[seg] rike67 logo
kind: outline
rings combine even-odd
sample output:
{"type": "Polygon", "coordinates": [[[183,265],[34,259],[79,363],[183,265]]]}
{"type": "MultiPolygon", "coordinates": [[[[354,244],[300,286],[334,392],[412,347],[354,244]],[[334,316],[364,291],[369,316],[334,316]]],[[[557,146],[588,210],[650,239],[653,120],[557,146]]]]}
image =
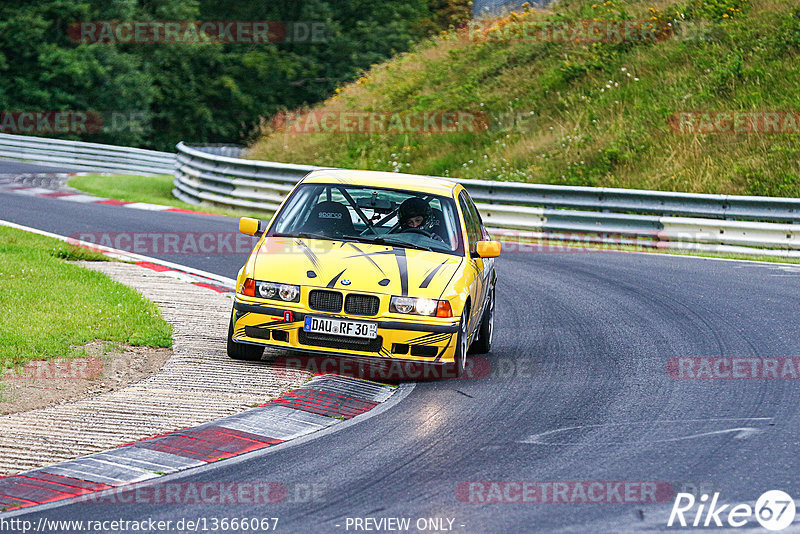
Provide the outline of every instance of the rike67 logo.
{"type": "Polygon", "coordinates": [[[778,490],[771,490],[762,494],[758,499],[754,508],[747,504],[739,504],[735,505],[727,504],[718,505],[719,492],[714,493],[709,503],[709,494],[702,494],[697,501],[694,495],[689,493],[678,493],[668,521],[667,526],[696,527],[727,527],[738,528],[746,525],[754,516],[756,521],[764,528],[771,531],[780,531],[791,525],[795,517],[796,509],[795,503],[791,496],[785,492],[778,490]]]}

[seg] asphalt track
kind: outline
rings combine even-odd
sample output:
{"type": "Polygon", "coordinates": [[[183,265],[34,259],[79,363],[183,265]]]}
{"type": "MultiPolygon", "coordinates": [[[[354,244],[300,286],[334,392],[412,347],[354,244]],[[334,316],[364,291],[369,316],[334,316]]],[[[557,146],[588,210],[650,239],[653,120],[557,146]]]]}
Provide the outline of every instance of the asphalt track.
{"type": "MultiPolygon", "coordinates": [[[[781,489],[796,499],[800,493],[797,452],[800,433],[800,383],[796,380],[677,380],[667,375],[667,361],[679,357],[799,357],[800,267],[607,252],[519,253],[504,254],[497,263],[499,280],[495,345],[487,359],[492,371],[485,378],[420,382],[406,398],[382,413],[336,432],[274,451],[255,453],[163,479],[167,482],[276,481],[290,489],[288,498],[277,504],[202,505],[121,503],[75,504],[25,512],[20,519],[165,520],[246,517],[279,517],[278,532],[354,532],[352,518],[410,518],[412,527],[419,518],[451,518],[453,532],[627,532],[677,530],[666,526],[673,499],[658,503],[475,503],[456,491],[467,482],[510,481],[651,481],[669,484],[675,492],[694,487],[720,492],[721,503],[753,503],[766,490],[781,489]],[[293,493],[314,486],[313,499],[293,493]]],[[[141,211],[0,193],[0,218],[66,235],[83,231],[235,231],[234,219],[141,211]]],[[[166,259],[232,277],[244,261],[241,255],[171,255],[166,259]]],[[[765,531],[752,518],[741,531],[765,531]]]]}
{"type": "Polygon", "coordinates": [[[68,169],[56,166],[39,165],[19,162],[2,160],[0,163],[0,175],[5,174],[39,173],[63,173],[76,172],[76,169],[68,169]]]}
{"type": "MultiPolygon", "coordinates": [[[[234,278],[248,257],[249,251],[231,254],[204,253],[195,240],[195,247],[185,246],[188,242],[184,236],[191,234],[196,240],[207,234],[211,239],[205,241],[205,249],[223,250],[247,250],[246,244],[237,246],[234,239],[250,239],[238,233],[238,220],[227,217],[168,212],[152,212],[101,204],[87,204],[54,198],[42,198],[0,192],[0,218],[9,221],[57,234],[79,238],[83,235],[90,234],[95,242],[113,247],[118,238],[126,250],[234,278]],[[179,234],[178,246],[165,248],[162,238],[167,234],[179,234]],[[143,248],[137,248],[134,244],[135,233],[143,236],[143,248]],[[162,236],[161,242],[148,237],[147,234],[162,236]],[[104,236],[108,236],[111,242],[102,242],[104,236]],[[175,250],[187,252],[175,254],[175,250]]],[[[0,175],[17,173],[60,172],[58,169],[0,161],[0,175]]]]}

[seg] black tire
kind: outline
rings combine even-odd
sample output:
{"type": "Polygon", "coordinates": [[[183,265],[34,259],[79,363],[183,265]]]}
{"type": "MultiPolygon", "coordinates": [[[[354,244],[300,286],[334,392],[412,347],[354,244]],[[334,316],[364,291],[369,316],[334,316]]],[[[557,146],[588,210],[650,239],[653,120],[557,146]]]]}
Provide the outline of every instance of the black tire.
{"type": "Polygon", "coordinates": [[[448,376],[452,376],[456,378],[460,378],[464,375],[466,367],[466,361],[468,350],[467,342],[468,338],[467,328],[469,315],[469,310],[465,309],[461,317],[457,339],[457,345],[453,363],[447,364],[448,372],[448,376]]]}
{"type": "Polygon", "coordinates": [[[470,348],[470,352],[476,354],[485,354],[490,352],[492,342],[494,326],[495,300],[495,295],[494,288],[492,288],[488,303],[478,331],[478,338],[475,340],[470,348]]]}
{"type": "Polygon", "coordinates": [[[239,343],[233,341],[233,316],[230,320],[227,341],[227,353],[230,358],[238,360],[253,361],[257,361],[261,360],[265,348],[261,346],[239,343]]]}

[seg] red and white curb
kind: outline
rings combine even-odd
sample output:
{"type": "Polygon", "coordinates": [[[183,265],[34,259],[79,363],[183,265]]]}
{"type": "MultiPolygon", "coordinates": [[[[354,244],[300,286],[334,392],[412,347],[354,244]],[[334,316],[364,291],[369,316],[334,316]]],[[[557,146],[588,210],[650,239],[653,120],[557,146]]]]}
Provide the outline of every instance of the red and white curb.
{"type": "Polygon", "coordinates": [[[337,425],[366,413],[390,399],[401,387],[334,375],[322,375],[276,399],[252,409],[195,427],[181,430],[124,445],[115,449],[0,479],[0,509],[8,511],[80,497],[88,494],[144,482],[177,472],[281,444],[337,425]]]}
{"type": "MultiPolygon", "coordinates": [[[[293,441],[313,438],[309,435],[329,429],[345,428],[354,418],[378,413],[392,403],[384,404],[393,396],[399,400],[413,388],[413,384],[394,386],[360,379],[328,374],[316,377],[302,386],[258,407],[208,423],[135,442],[107,451],[0,479],[0,511],[11,512],[25,508],[78,498],[135,484],[154,482],[163,476],[293,441]],[[407,393],[397,395],[401,389],[407,393]]],[[[138,265],[168,274],[223,293],[234,294],[235,281],[215,274],[152,258],[70,238],[1,220],[0,225],[41,235],[97,251],[111,258],[134,262],[138,265]]]]}
{"type": "Polygon", "coordinates": [[[50,198],[68,201],[72,202],[102,204],[149,211],[158,211],[183,213],[212,216],[221,216],[221,215],[162,205],[138,202],[129,202],[99,197],[87,194],[53,190],[37,187],[21,185],[14,182],[0,182],[0,192],[4,192],[43,198],[50,198]]]}
{"type": "Polygon", "coordinates": [[[235,291],[235,280],[230,278],[220,276],[213,273],[150,257],[68,237],[17,224],[9,221],[0,220],[0,225],[60,240],[68,244],[78,246],[98,252],[110,258],[134,263],[142,267],[157,271],[198,286],[214,290],[220,293],[233,295],[235,291]]]}

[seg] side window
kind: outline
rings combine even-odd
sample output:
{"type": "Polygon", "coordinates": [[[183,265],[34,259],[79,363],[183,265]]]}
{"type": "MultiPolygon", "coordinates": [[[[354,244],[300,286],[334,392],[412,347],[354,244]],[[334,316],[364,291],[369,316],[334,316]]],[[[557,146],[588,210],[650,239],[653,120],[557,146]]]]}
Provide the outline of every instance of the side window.
{"type": "Polygon", "coordinates": [[[478,235],[481,237],[477,240],[488,240],[489,236],[488,232],[485,227],[479,212],[473,201],[469,195],[465,193],[469,208],[472,215],[477,224],[478,228],[478,235]]]}
{"type": "Polygon", "coordinates": [[[464,191],[459,196],[459,202],[461,210],[464,215],[470,254],[474,253],[476,250],[476,243],[481,240],[480,222],[477,218],[477,213],[469,200],[464,191]]]}
{"type": "Polygon", "coordinates": [[[323,192],[322,186],[305,186],[295,191],[292,198],[285,204],[280,217],[272,227],[270,231],[280,233],[293,231],[293,229],[301,227],[308,222],[308,219],[312,209],[318,202],[318,198],[323,192]]]}

